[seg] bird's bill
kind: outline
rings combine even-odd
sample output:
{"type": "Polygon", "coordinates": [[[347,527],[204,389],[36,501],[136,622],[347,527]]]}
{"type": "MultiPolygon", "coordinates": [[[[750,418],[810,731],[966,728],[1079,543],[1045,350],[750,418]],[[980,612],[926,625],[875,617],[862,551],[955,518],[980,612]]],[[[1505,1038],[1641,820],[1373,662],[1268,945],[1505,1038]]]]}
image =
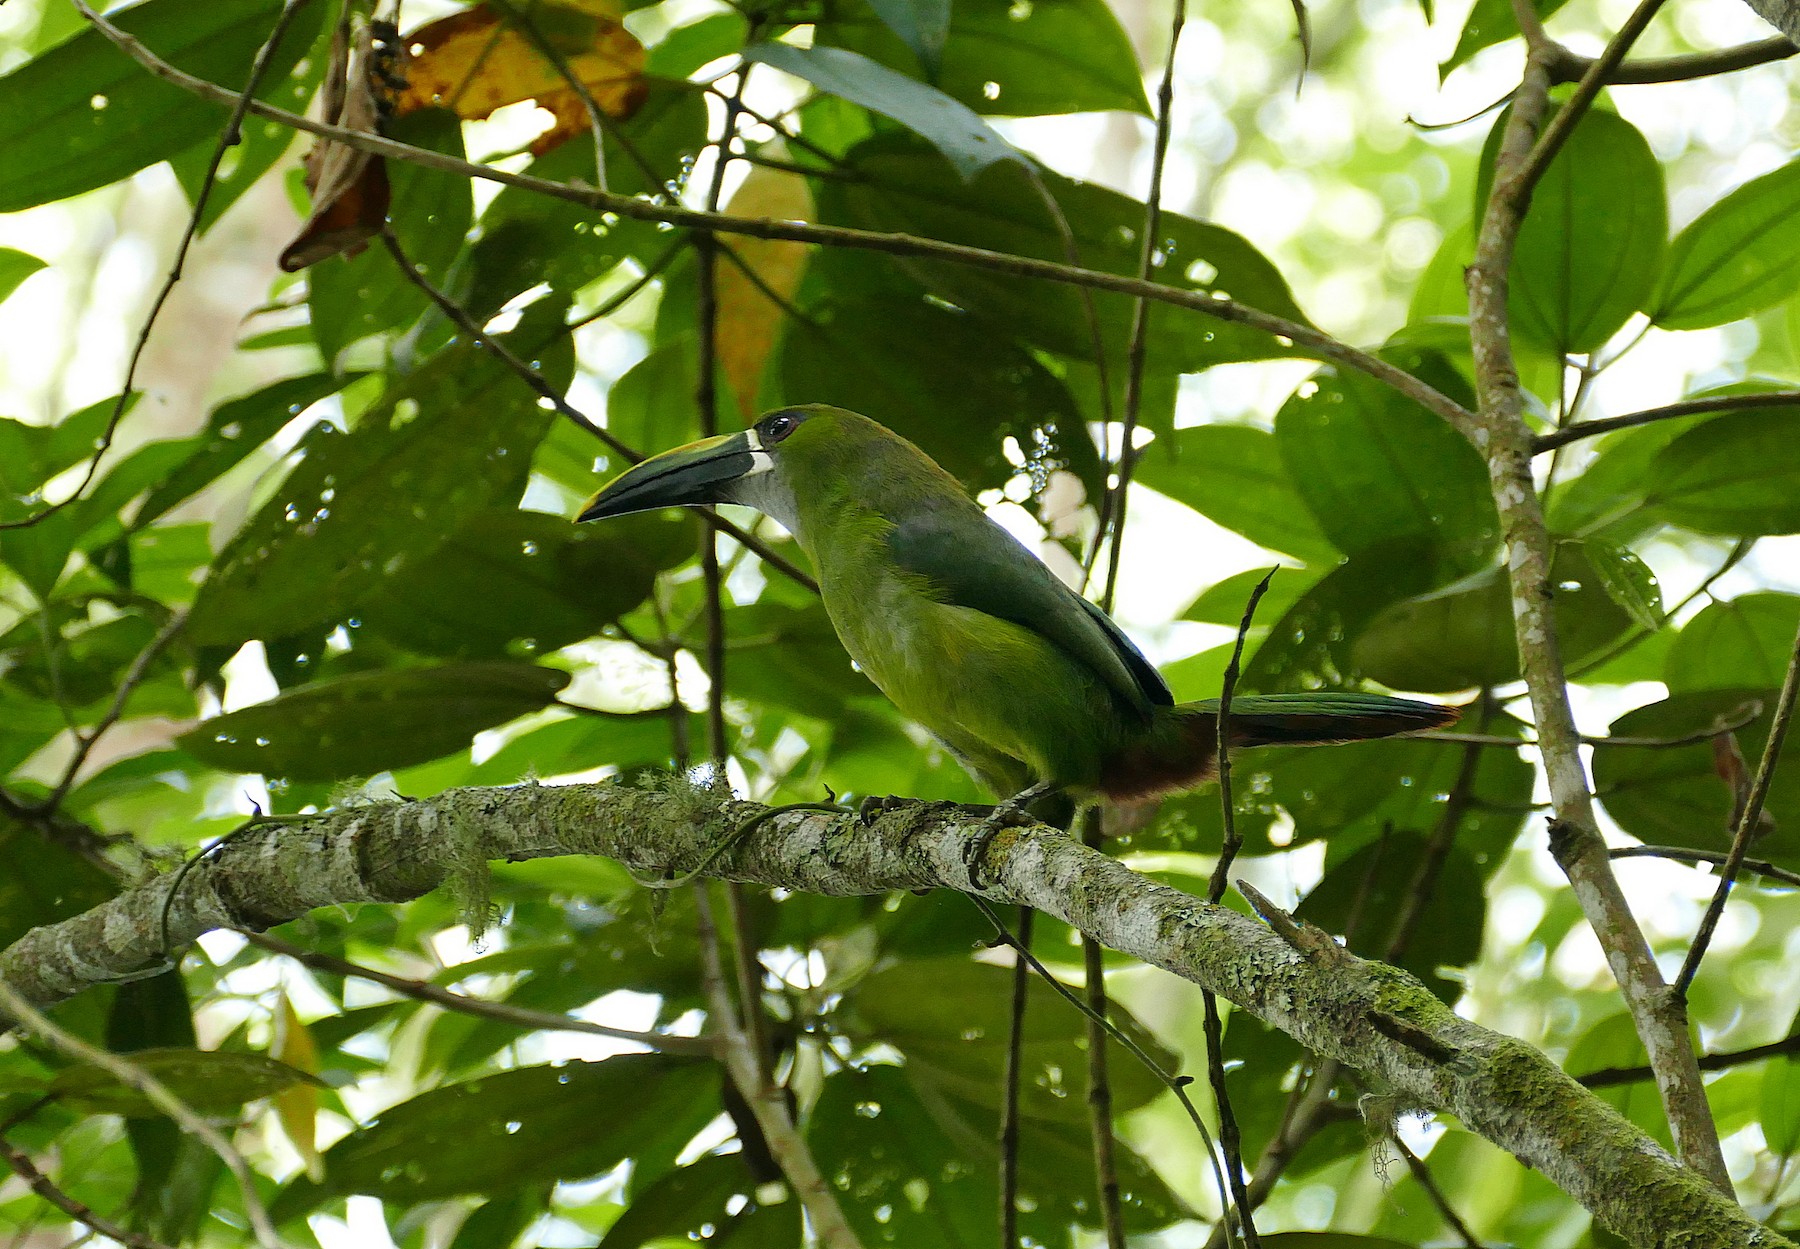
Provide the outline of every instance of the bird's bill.
{"type": "Polygon", "coordinates": [[[648,458],[609,481],[585,503],[576,520],[583,522],[672,506],[721,502],[720,486],[764,468],[769,456],[759,448],[751,431],[707,438],[648,458]]]}

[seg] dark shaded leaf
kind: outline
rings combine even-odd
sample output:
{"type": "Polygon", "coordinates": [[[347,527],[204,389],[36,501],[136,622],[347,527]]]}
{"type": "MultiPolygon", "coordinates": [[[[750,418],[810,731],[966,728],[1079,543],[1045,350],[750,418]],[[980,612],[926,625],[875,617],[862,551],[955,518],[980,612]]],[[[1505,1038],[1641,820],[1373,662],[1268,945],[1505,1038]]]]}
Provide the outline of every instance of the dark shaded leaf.
{"type": "Polygon", "coordinates": [[[322,1185],[299,1180],[280,1195],[270,1211],[278,1219],[292,1218],[339,1194],[362,1193],[391,1201],[416,1202],[469,1193],[507,1194],[523,1185],[596,1175],[647,1149],[679,1149],[717,1113],[719,1074],[712,1062],[661,1055],[629,1055],[598,1062],[576,1062],[514,1069],[429,1091],[393,1107],[333,1145],[325,1154],[327,1173],[322,1185]]]}
{"type": "Polygon", "coordinates": [[[1800,413],[1797,407],[1745,411],[1718,416],[1675,437],[1651,462],[1646,483],[1646,498],[1658,518],[1699,532],[1738,535],[1788,534],[1800,531],[1800,413]]]}
{"type": "Polygon", "coordinates": [[[787,393],[860,411],[913,441],[973,491],[1001,487],[1023,471],[1040,490],[1052,469],[1065,468],[1081,479],[1090,499],[1099,497],[1103,484],[1098,454],[1068,388],[1031,355],[985,319],[916,300],[883,299],[837,303],[815,310],[816,322],[789,327],[774,364],[787,393]],[[1021,469],[1005,453],[1010,439],[1027,461],[1021,469]]]}
{"type": "MultiPolygon", "coordinates": [[[[103,903],[115,893],[114,882],[98,867],[67,848],[41,837],[38,833],[0,815],[0,855],[4,855],[9,870],[0,874],[0,949],[9,946],[30,929],[82,913],[103,903]]],[[[4,724],[14,711],[14,704],[0,696],[0,724],[4,724]]],[[[0,728],[0,765],[10,768],[5,745],[7,731],[0,728]]]]}
{"type": "MultiPolygon", "coordinates": [[[[232,1113],[251,1101],[268,1096],[301,1081],[318,1083],[315,1077],[260,1054],[190,1049],[160,1048],[133,1052],[132,1063],[157,1079],[191,1107],[204,1114],[232,1113]]],[[[49,1084],[47,1091],[63,1104],[88,1113],[148,1117],[162,1114],[145,1096],[101,1068],[83,1065],[64,1069],[49,1084]]]]}
{"type": "MultiPolygon", "coordinates": [[[[186,636],[195,643],[235,646],[250,637],[282,637],[317,623],[335,622],[379,584],[429,554],[472,512],[518,499],[532,454],[551,417],[510,371],[474,345],[461,344],[436,354],[413,376],[396,382],[349,436],[324,432],[271,498],[220,554],[194,605],[186,636]]],[[[560,320],[556,309],[539,304],[514,333],[521,342],[538,345],[560,320]]],[[[561,338],[546,367],[555,384],[571,370],[567,339],[561,338]]]]}
{"type": "Polygon", "coordinates": [[[753,44],[742,53],[747,61],[763,63],[811,83],[816,87],[897,121],[930,142],[966,181],[996,162],[1025,164],[1027,160],[965,105],[928,84],[901,74],[852,50],[823,46],[804,48],[777,42],[753,44]]]}
{"type": "Polygon", "coordinates": [[[568,673],[524,664],[493,662],[459,664],[436,668],[370,672],[316,681],[268,701],[211,719],[177,739],[186,751],[210,765],[231,771],[254,772],[296,780],[328,780],[367,775],[423,762],[466,747],[474,734],[550,705],[569,680],[568,673]]]}
{"type": "MultiPolygon", "coordinates": [[[[742,1153],[710,1154],[664,1175],[634,1193],[631,1204],[601,1239],[596,1249],[640,1249],[651,1242],[664,1243],[664,1238],[744,1249],[763,1242],[744,1235],[745,1225],[763,1209],[753,1199],[758,1186],[746,1166],[742,1153]],[[735,1197],[740,1208],[729,1209],[735,1197]]],[[[800,1210],[798,1201],[791,1198],[783,1204],[767,1208],[767,1214],[786,1221],[787,1237],[772,1243],[779,1245],[801,1244],[800,1210]]]]}
{"type": "Polygon", "coordinates": [[[1784,301],[1800,287],[1800,243],[1790,225],[1800,208],[1800,162],[1791,162],[1728,193],[1677,234],[1671,244],[1661,279],[1648,310],[1654,323],[1667,329],[1700,329],[1740,319],[1784,301]]]}
{"type": "Polygon", "coordinates": [[[851,48],[897,71],[922,77],[981,115],[1032,116],[1116,109],[1149,115],[1141,73],[1130,39],[1104,0],[1038,0],[1026,7],[1003,0],[961,0],[912,5],[902,0],[870,0],[869,6],[843,4],[818,26],[818,41],[851,48]],[[925,27],[940,6],[949,24],[947,44],[940,37],[941,65],[928,45],[928,31],[904,31],[896,13],[908,13],[915,27],[925,27]]]}
{"type": "MultiPolygon", "coordinates": [[[[1596,749],[1593,768],[1596,794],[1623,830],[1645,842],[1719,851],[1728,849],[1734,801],[1733,789],[1718,773],[1711,744],[1703,742],[1676,747],[1613,746],[1596,749]]],[[[1664,739],[1702,733],[1740,717],[1747,703],[1760,703],[1766,714],[1735,733],[1745,759],[1760,759],[1766,743],[1770,711],[1778,697],[1775,689],[1739,688],[1681,693],[1626,713],[1608,727],[1611,736],[1664,739]]],[[[1790,733],[1783,748],[1765,806],[1764,835],[1752,840],[1751,855],[1780,861],[1800,849],[1800,742],[1790,733]]]]}
{"type": "MultiPolygon", "coordinates": [[[[1667,207],[1662,168],[1640,131],[1616,114],[1595,108],[1584,115],[1533,191],[1530,207],[1517,239],[1510,277],[1509,308],[1515,334],[1561,353],[1591,352],[1604,345],[1635,311],[1649,303],[1667,242],[1667,207]]],[[[1501,113],[1485,147],[1476,203],[1483,206],[1492,180],[1493,159],[1510,112],[1501,113]]]]}
{"type": "Polygon", "coordinates": [[[1773,592],[1742,595],[1728,601],[1714,601],[1684,625],[1676,635],[1659,674],[1673,694],[1716,689],[1778,689],[1784,678],[1796,633],[1800,628],[1800,596],[1773,592]]]}
{"type": "MultiPolygon", "coordinates": [[[[1009,165],[990,169],[966,185],[943,159],[917,139],[897,134],[870,139],[848,155],[857,180],[824,179],[815,188],[824,222],[916,235],[1063,263],[1067,257],[1062,238],[1026,171],[1009,165]]],[[[1018,279],[950,263],[910,260],[899,262],[935,294],[1001,324],[1023,340],[1078,360],[1093,360],[1093,339],[1080,295],[1073,287],[1018,279]]],[[[1163,217],[1165,246],[1157,280],[1185,289],[1218,293],[1284,317],[1304,321],[1279,271],[1242,237],[1224,228],[1166,212],[1163,217]]],[[[1037,171],[1069,223],[1082,265],[1114,274],[1136,276],[1144,205],[1114,191],[1037,171]]],[[[1269,335],[1179,309],[1159,307],[1152,312],[1147,348],[1150,374],[1196,371],[1226,361],[1273,358],[1294,353],[1269,335]]],[[[1103,343],[1110,359],[1125,357],[1135,301],[1096,291],[1094,298],[1103,343]]]]}
{"type": "Polygon", "coordinates": [[[1643,560],[1627,548],[1590,540],[1583,547],[1589,564],[1606,594],[1639,628],[1654,632],[1665,622],[1660,588],[1653,572],[1643,560]]]}
{"type": "Polygon", "coordinates": [[[513,509],[496,509],[476,514],[431,555],[385,583],[359,610],[365,627],[418,652],[452,658],[496,658],[515,649],[527,655],[547,653],[591,635],[645,600],[659,571],[676,565],[694,553],[697,533],[691,518],[660,514],[625,518],[610,525],[577,527],[564,517],[513,509]]]}
{"type": "Polygon", "coordinates": [[[1322,532],[1289,473],[1274,434],[1254,426],[1217,424],[1186,428],[1160,438],[1143,452],[1133,479],[1176,499],[1225,527],[1269,549],[1289,554],[1307,563],[1336,564],[1340,554],[1322,532]]]}
{"type": "MultiPolygon", "coordinates": [[[[96,30],[85,29],[66,42],[38,56],[0,80],[0,149],[8,154],[0,173],[0,212],[12,212],[116,182],[149,165],[172,156],[222,129],[227,116],[217,105],[152,76],[96,30]]],[[[179,0],[149,0],[116,16],[116,24],[142,41],[154,53],[193,75],[237,89],[244,83],[252,59],[273,28],[282,0],[228,0],[196,6],[179,0]]],[[[287,89],[284,81],[318,35],[326,7],[309,5],[298,13],[272,59],[258,97],[275,100],[287,89]]]]}

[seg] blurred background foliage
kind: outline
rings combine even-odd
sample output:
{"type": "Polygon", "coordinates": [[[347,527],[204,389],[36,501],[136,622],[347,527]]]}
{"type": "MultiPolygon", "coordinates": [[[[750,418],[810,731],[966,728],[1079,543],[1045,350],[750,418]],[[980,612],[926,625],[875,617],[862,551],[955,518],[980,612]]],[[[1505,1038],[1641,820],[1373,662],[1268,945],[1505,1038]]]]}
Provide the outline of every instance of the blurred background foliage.
{"type": "MultiPolygon", "coordinates": [[[[423,275],[616,441],[609,447],[549,407],[374,246],[288,275],[275,262],[309,210],[292,133],[252,117],[219,172],[193,253],[126,397],[118,380],[216,144],[222,111],[147,77],[54,0],[10,0],[0,30],[0,522],[79,496],[36,526],[0,530],[1,945],[171,864],[256,811],[287,812],[460,785],[641,775],[705,756],[705,599],[693,516],[653,516],[579,532],[565,518],[621,458],[698,437],[699,253],[683,232],[398,163],[388,167],[394,235],[423,275]]],[[[1523,704],[1496,518],[1480,457],[1438,418],[1362,376],[1297,358],[1288,342],[1159,306],[1150,318],[1139,471],[1118,577],[1118,614],[1184,698],[1212,697],[1257,570],[1283,565],[1253,630],[1243,689],[1381,686],[1446,696],[1493,745],[1400,741],[1245,757],[1237,775],[1244,876],[1365,952],[1409,967],[1464,1015],[1542,1046],[1577,1075],[1643,1061],[1602,956],[1547,853],[1523,704]]],[[[704,206],[740,68],[751,63],[726,211],[918,235],[1135,273],[1170,8],[1159,0],[834,0],[746,5],[541,0],[528,12],[606,112],[601,175],[585,107],[501,6],[406,5],[414,87],[396,102],[395,138],[516,171],[704,206]]],[[[286,1235],[327,1245],[797,1245],[801,1231],[712,1061],[456,1013],[215,933],[177,972],[77,998],[55,1012],[64,1026],[144,1062],[238,1132],[286,1235]]],[[[1506,3],[1319,2],[1305,72],[1287,4],[1202,5],[1181,33],[1156,278],[1310,322],[1469,402],[1471,365],[1462,277],[1503,103],[1523,58],[1506,3]]],[[[1795,407],[1697,414],[1570,443],[1538,461],[1557,548],[1558,618],[1585,732],[1687,744],[1596,746],[1593,775],[1615,845],[1718,853],[1729,841],[1728,741],[1755,761],[1800,611],[1800,456],[1795,407]]],[[[1779,62],[1725,76],[1608,91],[1541,184],[1515,260],[1512,315],[1538,430],[1664,404],[1800,386],[1800,261],[1789,225],[1800,182],[1791,70],[1779,62]]],[[[855,406],[919,442],[1060,572],[1077,581],[1120,440],[1131,303],[940,262],[721,235],[715,265],[718,414],[727,429],[786,401],[855,406]]],[[[765,895],[748,900],[774,1048],[814,1150],[866,1244],[991,1244],[1005,974],[980,954],[981,917],[955,896],[837,899],[765,895]]],[[[280,933],[306,949],[475,996],[627,1027],[693,1035],[705,1020],[689,898],[658,911],[615,864],[559,861],[495,868],[496,925],[476,944],[449,899],[317,912],[280,933]]],[[[732,787],[768,802],[886,793],[976,799],[974,786],[852,668],[806,587],[725,541],[725,701],[732,787]]],[[[1259,1223],[1312,1247],[1461,1243],[1433,1195],[1356,1116],[1363,1083],[1241,1016],[1224,1040],[1248,1162],[1279,1157],[1259,1223]]],[[[170,1244],[241,1244],[241,1200],[215,1157],[119,1089],[16,1035],[0,1046],[0,1112],[9,1137],[85,1203],[170,1244]]],[[[1037,984],[1027,1014],[1022,1229],[1040,1245],[1096,1244],[1079,1018],[1037,984]]],[[[1691,996],[1698,1044],[1726,1054],[1791,1036],[1796,900],[1776,876],[1741,886],[1691,996]]],[[[1121,1051],[1113,1060],[1128,1227],[1144,1246],[1203,1245],[1218,1211],[1200,1146],[1174,1101],[1121,1051]]],[[[1452,1121],[1398,1125],[1447,1204],[1485,1244],[1608,1245],[1570,1199],[1452,1121]]],[[[1792,1229],[1800,1076],[1784,1051],[1708,1077],[1732,1175],[1756,1212],[1792,1229]]],[[[179,66],[235,88],[281,7],[272,0],[145,0],[119,20],[179,66]]],[[[1205,1055],[1196,990],[1109,955],[1121,1016],[1170,1066],[1194,1072],[1205,1055]]],[[[1179,800],[1111,845],[1138,866],[1197,891],[1221,832],[1215,796],[1179,800]]],[[[1678,964],[1713,882],[1685,862],[1623,859],[1619,875],[1660,955],[1678,964]]],[[[328,72],[337,5],[304,6],[271,58],[264,98],[299,110],[328,72]]],[[[1653,26],[1638,53],[1674,55],[1766,37],[1737,0],[1683,0],[1653,26]]],[[[1800,772],[1779,774],[1753,858],[1800,868],[1800,772]]],[[[1545,3],[1553,35],[1591,54],[1626,12],[1618,2],[1545,3]]],[[[17,1244],[60,1243],[61,1214],[9,1181],[0,1208],[17,1244]]],[[[1652,1085],[1637,1080],[1604,1095],[1666,1140],[1652,1085]]],[[[1074,935],[1050,924],[1042,956],[1078,980],[1074,935]]],[[[794,561],[784,534],[746,514],[735,518],[794,561]]]]}

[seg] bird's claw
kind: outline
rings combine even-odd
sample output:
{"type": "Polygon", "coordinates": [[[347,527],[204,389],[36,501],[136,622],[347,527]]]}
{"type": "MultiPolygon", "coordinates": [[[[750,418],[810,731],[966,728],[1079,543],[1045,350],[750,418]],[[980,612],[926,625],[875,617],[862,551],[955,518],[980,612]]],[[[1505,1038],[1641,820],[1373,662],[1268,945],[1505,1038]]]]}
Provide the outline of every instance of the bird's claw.
{"type": "Polygon", "coordinates": [[[995,806],[982,822],[980,829],[970,840],[964,856],[971,884],[980,889],[987,884],[984,871],[985,858],[992,843],[1003,829],[1023,827],[1035,822],[1024,805],[1008,800],[995,806]]]}

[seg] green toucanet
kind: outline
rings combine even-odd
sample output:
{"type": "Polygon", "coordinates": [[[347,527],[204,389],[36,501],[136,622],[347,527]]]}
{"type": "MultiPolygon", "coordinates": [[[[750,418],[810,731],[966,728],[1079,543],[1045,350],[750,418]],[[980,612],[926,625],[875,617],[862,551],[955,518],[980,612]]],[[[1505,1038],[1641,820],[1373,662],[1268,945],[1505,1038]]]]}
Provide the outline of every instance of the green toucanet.
{"type": "MultiPolygon", "coordinates": [[[[582,508],[583,521],[675,505],[737,503],[758,509],[787,527],[814,565],[827,614],[850,656],[900,709],[940,739],[982,783],[1004,798],[1060,790],[1075,798],[1134,802],[1200,785],[1215,774],[1218,703],[1212,700],[1177,705],[1158,672],[1105,613],[1073,591],[968,497],[959,483],[913,444],[867,417],[826,405],[775,410],[744,432],[713,437],[648,458],[609,482],[582,508]]],[[[1230,741],[1236,746],[1339,743],[1444,727],[1458,716],[1453,708],[1372,694],[1323,692],[1235,697],[1230,712],[1230,741]]]]}

